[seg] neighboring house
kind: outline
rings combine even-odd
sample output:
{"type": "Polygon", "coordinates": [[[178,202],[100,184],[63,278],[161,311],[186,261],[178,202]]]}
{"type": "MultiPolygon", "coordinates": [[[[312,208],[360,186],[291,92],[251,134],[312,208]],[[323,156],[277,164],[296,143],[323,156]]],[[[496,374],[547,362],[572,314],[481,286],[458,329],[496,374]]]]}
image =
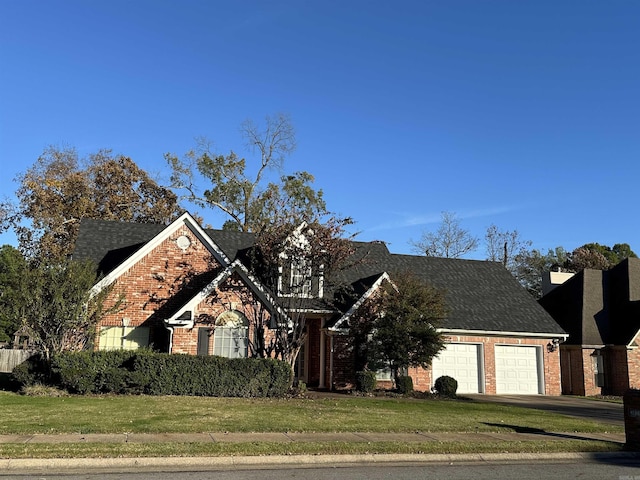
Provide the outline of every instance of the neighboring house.
{"type": "MultiPolygon", "coordinates": [[[[359,305],[395,274],[408,272],[445,291],[449,314],[441,330],[447,337],[447,348],[435,359],[430,369],[409,369],[417,390],[431,390],[436,377],[450,375],[458,380],[460,393],[509,393],[560,394],[560,370],[557,344],[567,336],[558,325],[499,263],[391,254],[382,242],[353,242],[354,252],[351,265],[329,280],[316,273],[306,283],[304,308],[307,314],[307,337],[296,364],[296,376],[311,387],[332,389],[352,386],[355,375],[353,358],[349,352],[348,320],[359,305]],[[337,309],[333,298],[337,285],[351,286],[357,298],[337,309]]],[[[124,301],[117,313],[106,316],[100,323],[95,344],[96,349],[132,349],[149,346],[164,352],[239,357],[251,355],[254,347],[256,319],[264,320],[269,340],[269,316],[278,309],[286,309],[286,285],[294,279],[302,279],[311,271],[305,268],[281,268],[280,292],[271,292],[248,268],[247,253],[254,245],[254,235],[245,233],[203,229],[186,213],[169,226],[88,220],[82,220],[73,259],[93,259],[103,277],[94,289],[111,288],[111,299],[122,296],[124,301]]],[[[290,260],[282,254],[283,263],[290,260]]]]}
{"type": "Polygon", "coordinates": [[[560,346],[562,379],[562,393],[578,395],[622,395],[630,388],[640,388],[640,341],[638,337],[640,330],[640,259],[628,258],[608,271],[585,269],[554,288],[543,296],[540,303],[569,334],[568,340],[560,346]]]}

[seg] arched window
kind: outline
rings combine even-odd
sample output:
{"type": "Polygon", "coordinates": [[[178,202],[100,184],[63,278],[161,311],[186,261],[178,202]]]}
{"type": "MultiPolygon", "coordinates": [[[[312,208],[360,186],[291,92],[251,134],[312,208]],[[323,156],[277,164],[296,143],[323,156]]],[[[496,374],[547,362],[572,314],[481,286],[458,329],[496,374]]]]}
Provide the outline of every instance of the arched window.
{"type": "Polygon", "coordinates": [[[248,321],[242,313],[234,310],[225,312],[219,315],[215,322],[213,355],[216,355],[229,358],[242,358],[247,357],[248,345],[248,321]]]}

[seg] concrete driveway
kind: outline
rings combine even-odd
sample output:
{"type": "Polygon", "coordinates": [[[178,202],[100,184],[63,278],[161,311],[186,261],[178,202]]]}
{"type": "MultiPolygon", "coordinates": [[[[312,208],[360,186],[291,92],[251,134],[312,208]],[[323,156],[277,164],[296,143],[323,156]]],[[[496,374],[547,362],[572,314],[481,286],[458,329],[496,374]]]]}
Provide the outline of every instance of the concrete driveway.
{"type": "Polygon", "coordinates": [[[500,403],[504,404],[553,412],[565,415],[588,419],[621,426],[624,426],[624,411],[623,404],[589,399],[583,397],[563,396],[519,395],[497,395],[463,394],[463,396],[479,401],[500,403]]]}

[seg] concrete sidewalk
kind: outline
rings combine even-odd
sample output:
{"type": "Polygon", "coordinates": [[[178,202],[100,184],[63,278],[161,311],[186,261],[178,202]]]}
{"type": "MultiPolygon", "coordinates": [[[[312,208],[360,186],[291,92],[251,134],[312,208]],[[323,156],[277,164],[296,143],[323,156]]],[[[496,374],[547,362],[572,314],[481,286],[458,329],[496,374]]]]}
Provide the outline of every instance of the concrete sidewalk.
{"type": "Polygon", "coordinates": [[[514,432],[440,433],[426,432],[404,433],[239,433],[218,432],[187,434],[173,433],[151,434],[130,433],[124,434],[44,434],[22,435],[0,435],[0,444],[13,443],[146,443],[257,443],[327,442],[364,443],[387,442],[496,442],[570,440],[596,440],[620,443],[625,443],[625,433],[601,433],[549,432],[537,431],[514,432]]]}
{"type": "MultiPolygon", "coordinates": [[[[19,474],[96,473],[114,473],[164,471],[208,471],[237,469],[298,468],[329,465],[333,467],[375,463],[379,464],[474,463],[595,461],[600,462],[624,461],[629,462],[640,462],[640,454],[633,452],[599,453],[505,453],[478,454],[430,454],[282,455],[195,457],[152,457],[13,459],[0,459],[0,476],[19,474]]],[[[45,443],[153,443],[278,442],[284,443],[299,442],[361,442],[365,443],[388,442],[506,442],[522,442],[540,440],[599,440],[624,444],[626,435],[619,433],[570,433],[535,431],[536,432],[440,433],[423,432],[407,433],[232,433],[219,432],[192,434],[122,434],[0,435],[0,443],[40,444],[45,443]]]]}

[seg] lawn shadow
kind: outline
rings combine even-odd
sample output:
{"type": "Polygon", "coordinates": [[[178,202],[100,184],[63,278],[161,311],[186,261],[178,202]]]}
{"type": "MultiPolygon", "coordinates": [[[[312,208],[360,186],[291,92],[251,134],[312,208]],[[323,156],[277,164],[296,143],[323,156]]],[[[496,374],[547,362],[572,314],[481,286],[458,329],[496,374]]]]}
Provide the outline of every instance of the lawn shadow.
{"type": "MultiPolygon", "coordinates": [[[[588,440],[609,441],[590,437],[586,434],[583,436],[564,433],[548,432],[542,429],[530,427],[525,427],[500,423],[495,423],[481,422],[488,426],[497,427],[511,430],[520,434],[531,434],[552,437],[557,439],[578,440],[588,440]]],[[[617,443],[616,441],[611,443],[617,443]]]]}

